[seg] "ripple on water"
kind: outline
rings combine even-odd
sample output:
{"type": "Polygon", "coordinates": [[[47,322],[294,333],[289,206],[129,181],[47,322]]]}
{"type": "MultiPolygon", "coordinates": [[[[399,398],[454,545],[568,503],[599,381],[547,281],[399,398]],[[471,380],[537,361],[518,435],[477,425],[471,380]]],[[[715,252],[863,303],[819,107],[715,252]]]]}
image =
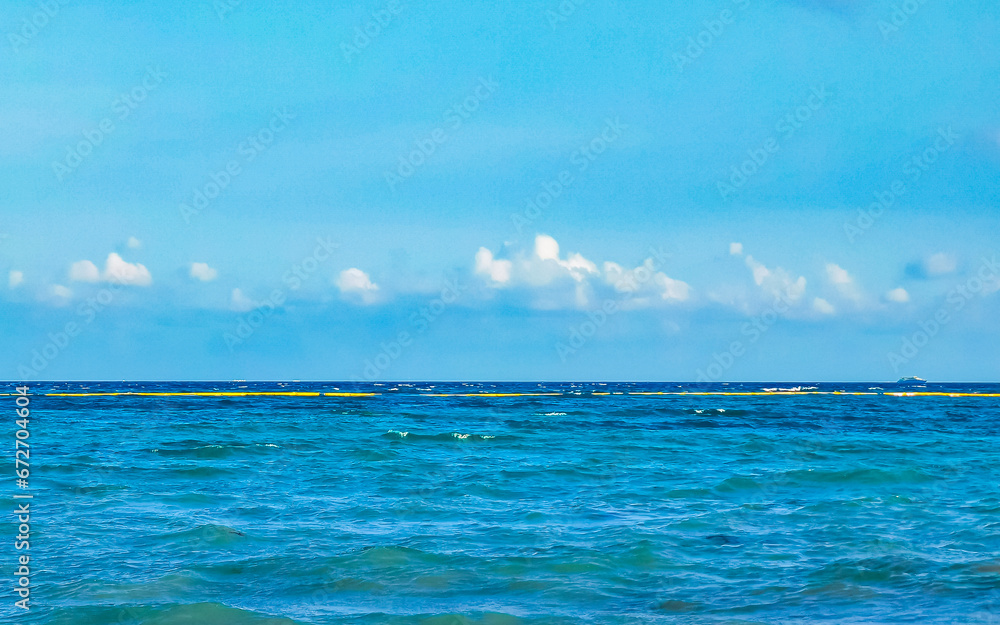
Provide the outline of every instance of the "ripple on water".
{"type": "Polygon", "coordinates": [[[76,606],[71,609],[61,609],[56,611],[47,622],[53,625],[106,625],[110,623],[140,623],[144,625],[297,625],[298,622],[291,619],[271,616],[260,613],[230,607],[216,603],[199,603],[188,605],[147,606],[132,606],[126,605],[117,607],[91,606],[76,606]]]}

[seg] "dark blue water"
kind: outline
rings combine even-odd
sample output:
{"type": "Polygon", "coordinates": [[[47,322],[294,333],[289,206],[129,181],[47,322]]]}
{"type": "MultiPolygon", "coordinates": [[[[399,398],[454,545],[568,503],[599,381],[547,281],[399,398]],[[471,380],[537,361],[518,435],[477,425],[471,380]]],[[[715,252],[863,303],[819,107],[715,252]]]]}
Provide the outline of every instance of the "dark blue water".
{"type": "MultiPolygon", "coordinates": [[[[31,386],[32,611],[21,615],[11,591],[1,613],[29,623],[115,624],[348,623],[359,625],[742,623],[1000,623],[1000,397],[890,396],[887,391],[1000,393],[1000,385],[932,385],[904,390],[891,385],[462,384],[362,385],[326,383],[125,384],[70,383],[31,386]],[[212,391],[376,392],[372,397],[219,396],[46,396],[51,393],[212,391]],[[647,395],[635,393],[699,391],[740,392],[800,386],[873,395],[647,395]]],[[[5,588],[14,588],[14,524],[5,523],[4,554],[5,588]]],[[[14,397],[0,397],[7,404],[9,448],[14,440],[14,397]]]]}

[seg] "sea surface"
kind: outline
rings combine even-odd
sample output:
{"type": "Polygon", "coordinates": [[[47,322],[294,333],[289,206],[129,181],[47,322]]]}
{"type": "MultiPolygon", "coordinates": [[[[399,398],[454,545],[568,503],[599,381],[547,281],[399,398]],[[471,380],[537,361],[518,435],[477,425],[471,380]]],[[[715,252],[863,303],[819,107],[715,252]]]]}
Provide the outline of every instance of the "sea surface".
{"type": "MultiPolygon", "coordinates": [[[[11,474],[6,509],[17,492],[31,492],[31,611],[14,609],[14,523],[3,521],[0,621],[84,625],[348,624],[355,625],[500,625],[834,623],[1000,624],[1000,396],[1000,385],[791,384],[448,384],[243,383],[72,383],[31,384],[31,474],[29,491],[17,491],[11,474]],[[320,395],[224,395],[220,393],[296,392],[320,395]]],[[[1,397],[9,459],[13,466],[14,397],[1,397]]]]}

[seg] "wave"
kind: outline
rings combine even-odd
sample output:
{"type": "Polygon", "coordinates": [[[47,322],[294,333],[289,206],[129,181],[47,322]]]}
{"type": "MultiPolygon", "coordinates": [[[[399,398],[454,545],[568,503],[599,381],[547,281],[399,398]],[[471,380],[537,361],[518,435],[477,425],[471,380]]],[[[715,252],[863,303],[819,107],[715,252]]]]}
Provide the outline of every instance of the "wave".
{"type": "Polygon", "coordinates": [[[849,486],[861,484],[868,485],[903,483],[921,483],[935,480],[932,476],[922,471],[915,469],[901,469],[889,470],[873,468],[854,468],[842,470],[817,470],[811,469],[790,471],[780,476],[793,482],[803,483],[841,484],[849,486]]]}
{"type": "Polygon", "coordinates": [[[195,466],[191,467],[185,467],[175,468],[167,471],[165,475],[186,479],[203,479],[227,476],[239,475],[240,473],[234,469],[228,469],[223,467],[213,466],[195,466]]]}
{"type": "Polygon", "coordinates": [[[426,435],[397,430],[390,430],[381,436],[388,439],[411,441],[487,441],[498,438],[494,435],[483,435],[477,434],[456,432],[426,435]]]}
{"type": "Polygon", "coordinates": [[[728,417],[743,416],[750,414],[750,411],[742,409],[732,408],[690,408],[682,410],[683,414],[706,415],[724,415],[728,417]]]}
{"type": "Polygon", "coordinates": [[[110,623],[125,625],[195,625],[297,625],[299,621],[231,607],[217,603],[198,603],[185,605],[143,606],[78,606],[56,610],[47,622],[51,625],[106,625],[110,623]]]}
{"type": "Polygon", "coordinates": [[[130,491],[131,487],[119,484],[98,484],[82,486],[73,484],[67,484],[63,487],[76,495],[86,495],[99,497],[110,493],[114,493],[122,491],[130,491]]]}
{"type": "Polygon", "coordinates": [[[237,454],[252,454],[271,451],[280,447],[273,443],[237,444],[206,444],[194,441],[180,441],[164,447],[152,448],[150,452],[157,455],[167,457],[176,457],[213,460],[227,458],[237,454]]]}
{"type": "Polygon", "coordinates": [[[802,469],[775,472],[764,475],[735,475],[727,478],[714,487],[715,492],[730,493],[757,490],[773,493],[780,489],[799,487],[803,485],[817,485],[850,487],[895,484],[914,484],[934,481],[933,477],[922,471],[915,469],[906,469],[888,470],[872,468],[852,468],[841,470],[802,469]]]}
{"type": "Polygon", "coordinates": [[[876,558],[854,559],[839,559],[811,572],[810,578],[825,585],[840,582],[863,585],[876,585],[895,581],[897,587],[901,585],[916,585],[918,576],[928,568],[928,561],[918,557],[884,556],[876,558]]]}
{"type": "Polygon", "coordinates": [[[191,529],[160,535],[155,538],[160,540],[184,545],[197,544],[205,544],[216,547],[232,545],[243,541],[248,538],[244,532],[224,525],[206,524],[191,529]]]}

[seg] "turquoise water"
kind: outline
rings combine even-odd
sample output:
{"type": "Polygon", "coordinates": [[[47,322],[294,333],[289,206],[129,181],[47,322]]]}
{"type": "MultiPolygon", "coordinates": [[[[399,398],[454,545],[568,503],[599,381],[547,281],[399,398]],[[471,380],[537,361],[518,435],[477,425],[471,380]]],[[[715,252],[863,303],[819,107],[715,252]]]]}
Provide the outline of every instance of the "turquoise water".
{"type": "MultiPolygon", "coordinates": [[[[14,609],[12,592],[1,613],[27,623],[128,624],[332,623],[361,625],[753,623],[1000,623],[1000,399],[984,397],[900,397],[881,395],[635,395],[655,391],[750,391],[790,385],[462,384],[366,385],[310,384],[72,384],[32,386],[32,609],[27,617],[14,609]],[[373,397],[50,397],[41,393],[113,391],[202,391],[217,390],[375,391],[373,397]],[[459,397],[455,393],[557,393],[543,396],[459,397]]],[[[998,385],[928,386],[917,391],[1000,392],[998,385]]],[[[819,385],[817,390],[892,391],[894,385],[819,385]]],[[[12,569],[14,525],[7,530],[4,569],[12,569]]]]}

